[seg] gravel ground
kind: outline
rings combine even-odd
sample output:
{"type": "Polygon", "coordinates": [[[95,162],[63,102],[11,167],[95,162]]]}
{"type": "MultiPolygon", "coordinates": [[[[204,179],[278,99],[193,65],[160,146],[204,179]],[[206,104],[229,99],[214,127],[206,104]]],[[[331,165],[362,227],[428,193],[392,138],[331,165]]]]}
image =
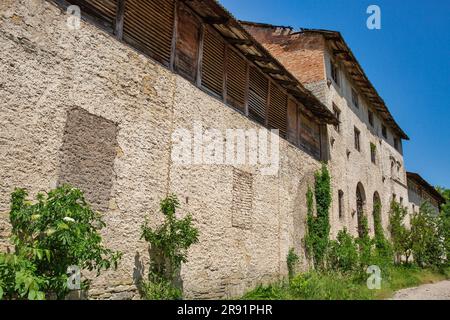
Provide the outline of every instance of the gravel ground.
{"type": "Polygon", "coordinates": [[[395,300],[450,300],[450,281],[445,281],[433,284],[428,284],[413,288],[404,289],[397,292],[392,299],[395,300]]]}

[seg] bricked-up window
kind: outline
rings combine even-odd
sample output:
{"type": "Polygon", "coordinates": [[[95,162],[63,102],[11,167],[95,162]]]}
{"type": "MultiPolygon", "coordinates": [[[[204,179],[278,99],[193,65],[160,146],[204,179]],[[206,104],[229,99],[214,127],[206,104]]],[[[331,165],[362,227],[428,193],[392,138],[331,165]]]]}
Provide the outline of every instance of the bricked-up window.
{"type": "Polygon", "coordinates": [[[132,0],[127,0],[125,6],[125,10],[123,36],[124,41],[166,66],[170,66],[172,47],[172,42],[174,26],[174,14],[175,6],[173,0],[154,0],[150,1],[132,0]]]}
{"type": "MultiPolygon", "coordinates": [[[[340,116],[341,118],[341,112],[337,106],[333,103],[333,112],[335,116],[338,120],[339,122],[341,121],[340,116]]],[[[334,127],[337,132],[340,132],[340,124],[336,124],[334,127]]]]}
{"type": "Polygon", "coordinates": [[[226,54],[227,64],[226,76],[227,88],[227,103],[239,110],[244,111],[245,101],[246,80],[247,74],[247,64],[246,60],[239,55],[239,54],[229,47],[226,54]]]}
{"type": "Polygon", "coordinates": [[[251,66],[250,68],[249,87],[248,107],[249,117],[254,120],[263,125],[265,125],[266,121],[266,114],[268,95],[268,91],[269,83],[267,78],[255,67],[251,66]]]}
{"type": "Polygon", "coordinates": [[[385,125],[382,125],[382,134],[385,139],[387,139],[387,129],[385,125]]]}
{"type": "Polygon", "coordinates": [[[342,218],[344,215],[344,192],[341,190],[339,190],[338,193],[338,206],[339,218],[342,218]]]}
{"type": "Polygon", "coordinates": [[[352,101],[353,105],[357,108],[359,108],[359,96],[357,92],[353,87],[351,90],[352,97],[352,101]]]}
{"type": "Polygon", "coordinates": [[[355,127],[354,130],[354,139],[355,149],[359,151],[361,151],[360,134],[360,130],[355,127]]]}
{"type": "Polygon", "coordinates": [[[251,229],[251,216],[253,205],[253,178],[252,174],[234,168],[233,171],[232,202],[232,208],[231,206],[232,216],[232,226],[237,228],[244,229],[251,229]]]}
{"type": "Polygon", "coordinates": [[[373,128],[374,126],[374,116],[373,112],[369,110],[368,113],[368,117],[369,123],[373,128]]]}
{"type": "Polygon", "coordinates": [[[370,143],[370,148],[371,160],[373,164],[376,164],[376,156],[377,148],[375,144],[374,143],[370,143]]]}
{"type": "Polygon", "coordinates": [[[330,62],[331,76],[334,81],[336,84],[336,85],[340,86],[339,75],[339,70],[337,64],[330,60],[330,62]]]}
{"type": "Polygon", "coordinates": [[[320,127],[318,123],[317,123],[311,118],[302,112],[299,112],[299,137],[300,147],[313,156],[319,159],[321,155],[320,138],[320,127]]]}
{"type": "Polygon", "coordinates": [[[177,13],[177,34],[174,67],[175,71],[189,80],[193,82],[196,78],[198,66],[198,56],[200,36],[201,24],[199,20],[194,15],[184,4],[179,3],[177,13]]]}
{"type": "Polygon", "coordinates": [[[201,86],[221,98],[223,97],[224,79],[225,42],[218,36],[208,27],[205,30],[203,44],[202,68],[201,75],[201,86]]]}
{"type": "Polygon", "coordinates": [[[287,95],[276,86],[272,84],[270,87],[270,96],[269,111],[268,122],[269,128],[274,129],[280,129],[280,136],[286,137],[287,133],[287,95]]]}

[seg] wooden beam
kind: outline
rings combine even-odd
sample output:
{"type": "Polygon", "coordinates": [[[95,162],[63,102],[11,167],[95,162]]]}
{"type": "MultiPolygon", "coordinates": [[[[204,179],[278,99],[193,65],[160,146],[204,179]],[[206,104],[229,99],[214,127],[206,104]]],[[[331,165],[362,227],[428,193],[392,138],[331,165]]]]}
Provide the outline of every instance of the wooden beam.
{"type": "Polygon", "coordinates": [[[292,80],[275,80],[281,85],[287,85],[285,86],[293,85],[293,86],[297,85],[297,82],[292,80]]]}
{"type": "Polygon", "coordinates": [[[229,38],[225,38],[228,43],[235,45],[253,45],[253,42],[249,39],[243,39],[229,38]]]}
{"type": "Polygon", "coordinates": [[[114,33],[116,37],[118,40],[122,40],[123,36],[124,16],[125,6],[126,0],[117,0],[117,8],[116,13],[115,28],[114,33]]]}
{"type": "Polygon", "coordinates": [[[225,17],[205,17],[203,19],[206,24],[213,25],[223,25],[228,24],[229,20],[229,18],[225,17]]]}
{"type": "Polygon", "coordinates": [[[247,54],[244,56],[249,59],[256,62],[256,61],[265,62],[271,62],[273,59],[270,58],[252,54],[247,54]]]}
{"type": "Polygon", "coordinates": [[[261,68],[262,71],[266,73],[277,75],[277,74],[279,75],[283,75],[286,73],[282,70],[277,70],[269,68],[261,68]]]}

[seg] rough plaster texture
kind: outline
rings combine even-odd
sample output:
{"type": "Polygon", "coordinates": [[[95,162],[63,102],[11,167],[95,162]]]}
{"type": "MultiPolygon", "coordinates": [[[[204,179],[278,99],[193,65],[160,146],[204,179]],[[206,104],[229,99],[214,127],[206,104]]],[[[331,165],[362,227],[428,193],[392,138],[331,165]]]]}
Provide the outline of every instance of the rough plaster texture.
{"type": "MultiPolygon", "coordinates": [[[[7,248],[9,195],[15,187],[26,187],[31,195],[54,188],[61,181],[75,181],[85,187],[88,199],[97,197],[107,226],[103,231],[105,245],[124,254],[117,271],[109,271],[94,279],[89,297],[105,299],[138,299],[136,282],[145,275],[148,265],[148,247],[140,238],[140,227],[146,216],[156,225],[162,219],[158,213],[159,201],[169,192],[177,193],[182,203],[180,216],[190,212],[200,232],[200,242],[189,250],[189,260],[180,271],[183,287],[187,298],[214,298],[233,297],[260,283],[269,282],[287,275],[286,257],[289,249],[295,247],[304,258],[301,243],[305,230],[306,208],[305,194],[320,163],[282,139],[280,148],[281,162],[278,176],[262,176],[258,167],[236,167],[225,165],[178,165],[171,162],[171,133],[178,128],[191,129],[195,121],[201,122],[205,128],[215,128],[224,132],[228,128],[259,129],[258,125],[196,88],[192,84],[129,48],[95,27],[83,22],[80,30],[67,30],[65,15],[55,5],[43,0],[8,0],[0,2],[0,103],[0,251],[7,248]],[[239,214],[235,202],[242,202],[247,207],[246,218],[250,223],[243,228],[241,223],[233,224],[233,215],[239,214]],[[241,183],[246,193],[246,197],[236,197],[236,190],[241,183]]],[[[301,268],[307,268],[303,258],[301,268]]]]}

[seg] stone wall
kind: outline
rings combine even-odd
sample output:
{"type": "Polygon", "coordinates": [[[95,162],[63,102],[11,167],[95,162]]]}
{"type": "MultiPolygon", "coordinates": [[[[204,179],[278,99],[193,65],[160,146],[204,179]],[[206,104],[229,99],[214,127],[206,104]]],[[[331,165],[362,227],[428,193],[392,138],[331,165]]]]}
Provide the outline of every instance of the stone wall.
{"type": "Polygon", "coordinates": [[[406,183],[406,175],[401,144],[398,151],[394,147],[394,136],[391,130],[387,127],[387,139],[382,136],[382,121],[370,104],[364,100],[362,92],[358,92],[358,86],[351,81],[344,66],[339,64],[340,85],[332,81],[330,60],[332,51],[328,46],[322,35],[313,33],[293,33],[290,28],[273,27],[262,25],[248,24],[245,28],[270,51],[294,75],[322,102],[333,112],[333,105],[339,109],[341,123],[339,132],[332,126],[328,126],[330,169],[332,178],[333,198],[331,213],[331,231],[333,237],[345,227],[353,234],[357,236],[356,192],[358,184],[363,185],[365,201],[364,211],[368,217],[369,227],[373,235],[373,220],[372,215],[374,194],[378,193],[382,203],[382,223],[387,235],[390,203],[395,194],[397,201],[403,200],[404,206],[408,205],[408,193],[406,183]],[[355,107],[352,102],[352,87],[359,93],[359,108],[355,107]],[[360,132],[361,151],[355,149],[355,126],[360,132]],[[343,215],[339,217],[339,190],[343,191],[343,215]],[[376,146],[376,164],[371,162],[371,142],[376,146]],[[369,124],[368,113],[369,109],[374,112],[374,125],[369,124]]]}
{"type": "MultiPolygon", "coordinates": [[[[189,250],[189,262],[184,265],[180,273],[187,298],[218,298],[238,296],[257,284],[272,281],[287,275],[286,257],[290,248],[295,247],[303,257],[301,242],[305,232],[306,206],[305,192],[313,180],[313,173],[321,166],[318,162],[283,139],[280,146],[281,162],[278,176],[262,176],[258,166],[235,167],[228,165],[178,165],[171,161],[172,134],[178,127],[192,130],[194,123],[201,123],[204,128],[214,128],[223,132],[227,129],[259,129],[258,125],[198,89],[194,85],[119,42],[93,25],[83,22],[80,30],[68,30],[66,23],[67,17],[52,3],[42,0],[8,0],[0,2],[0,103],[0,251],[7,248],[9,196],[16,186],[27,188],[31,195],[54,188],[60,183],[69,182],[84,189],[88,197],[102,213],[107,226],[103,231],[105,245],[124,254],[118,270],[106,272],[94,280],[89,294],[91,298],[114,299],[138,299],[135,283],[145,275],[148,265],[148,247],[140,238],[140,227],[146,216],[156,225],[161,219],[158,210],[160,200],[169,192],[176,192],[182,204],[180,216],[190,212],[200,232],[200,242],[189,250]]],[[[301,268],[307,268],[304,257],[301,268]]]]}

